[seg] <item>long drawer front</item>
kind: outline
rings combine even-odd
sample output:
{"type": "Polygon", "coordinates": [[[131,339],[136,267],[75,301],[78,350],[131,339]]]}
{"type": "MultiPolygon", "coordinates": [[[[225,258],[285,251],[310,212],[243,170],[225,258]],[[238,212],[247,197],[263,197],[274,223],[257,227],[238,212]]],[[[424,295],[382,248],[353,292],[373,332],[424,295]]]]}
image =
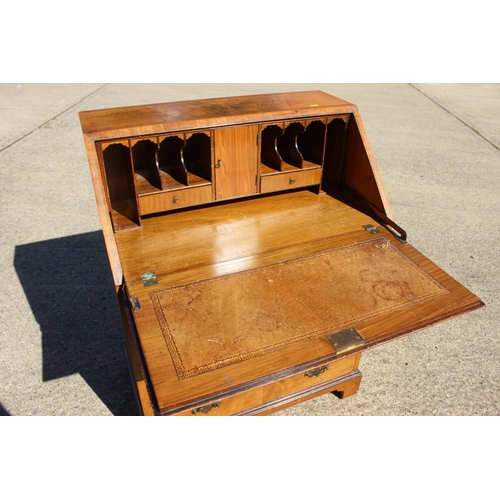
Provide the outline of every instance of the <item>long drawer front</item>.
{"type": "Polygon", "coordinates": [[[288,406],[288,400],[292,404],[308,399],[319,394],[336,390],[336,386],[347,382],[352,379],[361,379],[361,375],[357,370],[361,354],[355,354],[327,364],[318,366],[314,368],[271,383],[260,386],[238,394],[221,399],[215,399],[176,414],[180,416],[215,416],[255,414],[266,414],[288,406]]]}

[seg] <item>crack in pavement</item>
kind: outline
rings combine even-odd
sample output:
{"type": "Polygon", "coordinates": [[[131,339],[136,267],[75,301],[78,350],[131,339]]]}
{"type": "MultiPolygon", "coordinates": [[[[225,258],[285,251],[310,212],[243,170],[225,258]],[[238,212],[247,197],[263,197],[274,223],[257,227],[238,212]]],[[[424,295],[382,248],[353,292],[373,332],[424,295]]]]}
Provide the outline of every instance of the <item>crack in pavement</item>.
{"type": "Polygon", "coordinates": [[[11,142],[0,149],[0,153],[4,151],[13,145],[29,136],[36,131],[45,126],[49,123],[57,118],[69,110],[75,107],[89,97],[93,95],[101,90],[110,84],[106,83],[90,93],[83,97],[78,101],[64,109],[54,116],[40,124],[28,132],[19,137],[11,142]]]}
{"type": "Polygon", "coordinates": [[[500,147],[498,146],[482,134],[471,125],[466,122],[432,98],[423,91],[414,85],[409,83],[410,86],[419,92],[427,98],[432,102],[448,113],[464,125],[470,129],[484,140],[494,147],[495,149],[500,150],[500,147]]]}

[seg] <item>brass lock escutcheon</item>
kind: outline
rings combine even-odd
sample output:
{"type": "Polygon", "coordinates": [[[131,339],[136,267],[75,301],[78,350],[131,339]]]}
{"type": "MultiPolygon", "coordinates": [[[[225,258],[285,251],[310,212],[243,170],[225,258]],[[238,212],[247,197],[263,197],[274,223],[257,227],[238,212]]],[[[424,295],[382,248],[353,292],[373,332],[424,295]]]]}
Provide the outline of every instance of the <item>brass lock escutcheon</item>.
{"type": "Polygon", "coordinates": [[[354,328],[349,328],[349,329],[338,332],[331,334],[326,337],[331,344],[335,349],[337,354],[339,354],[363,346],[365,342],[365,340],[359,332],[354,328]]]}
{"type": "Polygon", "coordinates": [[[325,366],[318,367],[312,370],[305,372],[305,376],[311,378],[316,378],[323,374],[324,372],[328,370],[328,366],[327,365],[323,365],[325,366]]]}

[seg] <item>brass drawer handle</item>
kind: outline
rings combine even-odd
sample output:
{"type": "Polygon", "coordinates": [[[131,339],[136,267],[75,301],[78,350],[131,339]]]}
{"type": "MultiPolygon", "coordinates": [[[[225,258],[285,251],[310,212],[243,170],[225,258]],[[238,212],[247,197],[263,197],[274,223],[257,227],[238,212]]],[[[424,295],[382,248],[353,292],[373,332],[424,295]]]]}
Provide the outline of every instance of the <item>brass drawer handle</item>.
{"type": "Polygon", "coordinates": [[[179,202],[179,198],[176,196],[174,196],[173,200],[172,200],[174,204],[177,204],[179,202]]]}
{"type": "Polygon", "coordinates": [[[214,408],[218,408],[221,404],[217,402],[212,404],[211,404],[200,407],[191,411],[193,415],[197,415],[201,413],[206,415],[207,414],[214,408]]]}
{"type": "Polygon", "coordinates": [[[318,367],[312,370],[305,372],[305,376],[308,377],[312,378],[316,378],[323,374],[324,372],[328,370],[328,366],[326,365],[324,366],[318,367]]]}
{"type": "Polygon", "coordinates": [[[290,178],[289,181],[289,183],[290,185],[295,183],[295,179],[294,178],[290,178]]]}

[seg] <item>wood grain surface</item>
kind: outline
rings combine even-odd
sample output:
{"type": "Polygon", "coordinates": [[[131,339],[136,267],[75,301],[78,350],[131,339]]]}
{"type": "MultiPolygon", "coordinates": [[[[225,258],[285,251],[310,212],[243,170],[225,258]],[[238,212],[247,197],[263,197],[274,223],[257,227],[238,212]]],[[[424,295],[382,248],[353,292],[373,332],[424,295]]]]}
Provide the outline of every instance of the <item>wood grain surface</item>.
{"type": "Polygon", "coordinates": [[[352,395],[360,385],[358,365],[362,351],[483,305],[482,301],[405,241],[405,232],[392,222],[391,208],[357,106],[322,92],[311,91],[188,101],[81,112],[80,118],[109,260],[122,309],[132,369],[144,414],[265,414],[328,391],[352,395]],[[363,341],[338,352],[326,336],[347,328],[356,329],[363,341]],[[157,282],[147,287],[141,275],[154,272],[157,282]]]}
{"type": "MultiPolygon", "coordinates": [[[[256,269],[308,257],[315,253],[340,251],[347,246],[373,248],[381,238],[390,242],[386,268],[380,267],[378,259],[365,269],[364,285],[359,271],[354,278],[344,275],[331,288],[344,299],[350,292],[353,311],[357,306],[353,291],[363,285],[372,289],[373,295],[359,305],[367,311],[369,300],[378,300],[387,305],[400,302],[403,307],[389,307],[380,314],[354,317],[340,326],[353,326],[364,336],[365,344],[353,352],[361,351],[455,315],[482,306],[481,301],[410,245],[401,242],[374,220],[342,202],[324,193],[317,195],[308,191],[298,191],[164,215],[146,220],[142,231],[118,233],[117,239],[129,294],[140,300],[142,310],[133,313],[146,365],[157,400],[157,412],[168,412],[215,398],[232,397],[252,390],[257,385],[273,383],[322,364],[337,361],[350,353],[338,354],[323,335],[292,344],[195,375],[180,378],[174,361],[177,355],[168,344],[156,315],[151,295],[166,288],[187,285],[196,288],[196,283],[256,269]],[[139,274],[150,270],[157,272],[158,284],[144,288],[139,274]],[[393,271],[399,272],[398,284],[383,286],[393,271]],[[369,222],[381,232],[372,235],[362,227],[369,222]],[[408,292],[405,299],[399,296],[401,290],[408,292]],[[431,300],[416,300],[427,295],[431,300]],[[168,227],[169,238],[163,237],[168,227]],[[413,292],[415,299],[407,299],[413,292]]],[[[328,308],[310,285],[303,282],[303,289],[312,308],[315,302],[322,305],[314,310],[317,315],[315,321],[327,321],[338,312],[333,305],[328,308]]],[[[228,306],[216,315],[226,326],[242,320],[240,314],[249,312],[228,306]]],[[[347,265],[348,251],[339,262],[340,268],[347,265]]],[[[296,300],[290,289],[282,300],[296,300]]],[[[220,299],[230,304],[234,297],[226,295],[220,299]]],[[[277,299],[271,296],[267,311],[277,299]]],[[[254,312],[255,325],[258,324],[258,311],[254,312]]],[[[198,342],[194,332],[192,345],[198,342]]],[[[385,255],[376,249],[383,261],[385,255]]]]}

